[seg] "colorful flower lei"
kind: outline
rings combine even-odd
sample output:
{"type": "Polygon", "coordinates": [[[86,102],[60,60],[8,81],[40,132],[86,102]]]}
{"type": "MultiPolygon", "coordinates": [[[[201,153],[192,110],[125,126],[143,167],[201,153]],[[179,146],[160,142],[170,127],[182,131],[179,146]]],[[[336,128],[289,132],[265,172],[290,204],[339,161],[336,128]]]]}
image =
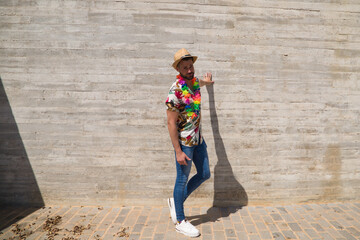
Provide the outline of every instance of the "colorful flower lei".
{"type": "Polygon", "coordinates": [[[177,95],[178,98],[182,98],[183,102],[186,104],[185,109],[187,113],[187,116],[192,118],[191,119],[197,118],[200,113],[200,108],[201,98],[199,82],[198,81],[197,82],[195,77],[191,80],[193,85],[194,95],[193,95],[189,92],[189,88],[186,83],[186,82],[180,74],[176,76],[178,80],[178,82],[181,86],[182,94],[177,95]]]}

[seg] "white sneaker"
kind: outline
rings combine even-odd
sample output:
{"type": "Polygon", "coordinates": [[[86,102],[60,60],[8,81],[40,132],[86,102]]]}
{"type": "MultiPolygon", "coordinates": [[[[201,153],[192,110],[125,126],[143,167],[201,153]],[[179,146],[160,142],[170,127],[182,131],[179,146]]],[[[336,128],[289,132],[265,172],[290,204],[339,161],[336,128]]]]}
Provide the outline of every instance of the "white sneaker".
{"type": "Polygon", "coordinates": [[[175,207],[174,200],[173,198],[168,198],[167,200],[170,211],[171,218],[174,224],[178,223],[177,222],[177,219],[175,207]]]}
{"type": "Polygon", "coordinates": [[[179,223],[176,224],[176,231],[190,237],[196,237],[200,236],[200,234],[199,230],[195,227],[189,222],[186,220],[184,220],[179,223]]]}

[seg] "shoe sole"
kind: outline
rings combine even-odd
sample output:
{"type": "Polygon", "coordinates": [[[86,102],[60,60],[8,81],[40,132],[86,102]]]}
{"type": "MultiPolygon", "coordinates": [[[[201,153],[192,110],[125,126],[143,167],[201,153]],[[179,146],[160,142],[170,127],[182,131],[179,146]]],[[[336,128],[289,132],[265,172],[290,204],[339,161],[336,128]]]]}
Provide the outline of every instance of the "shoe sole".
{"type": "Polygon", "coordinates": [[[201,234],[200,233],[196,235],[193,235],[189,234],[177,229],[178,228],[175,228],[177,232],[189,237],[195,238],[200,236],[201,234]]]}
{"type": "Polygon", "coordinates": [[[177,220],[174,220],[171,213],[171,207],[172,209],[171,204],[170,198],[167,199],[169,200],[167,200],[170,211],[170,214],[173,224],[176,224],[177,222],[177,220]]]}

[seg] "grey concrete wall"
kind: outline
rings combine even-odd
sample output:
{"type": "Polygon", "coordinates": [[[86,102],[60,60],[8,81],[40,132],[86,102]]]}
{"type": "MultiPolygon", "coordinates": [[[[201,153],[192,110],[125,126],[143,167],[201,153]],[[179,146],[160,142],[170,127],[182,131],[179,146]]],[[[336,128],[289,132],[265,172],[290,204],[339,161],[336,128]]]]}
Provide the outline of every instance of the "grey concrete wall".
{"type": "Polygon", "coordinates": [[[167,93],[176,73],[171,67],[174,52],[183,46],[200,58],[195,65],[198,77],[210,70],[216,82],[213,88],[203,89],[203,127],[210,157],[212,176],[189,200],[188,204],[229,205],[360,200],[360,118],[360,4],[358,0],[328,1],[226,0],[179,1],[169,0],[133,1],[10,0],[0,2],[0,71],[3,90],[0,124],[1,177],[0,190],[0,201],[16,203],[131,205],[138,204],[163,204],[165,198],[171,195],[175,179],[174,158],[166,126],[165,101],[167,93]],[[14,149],[22,150],[24,172],[13,167],[12,157],[7,149],[15,144],[9,133],[17,137],[14,149]],[[14,183],[20,191],[20,195],[13,191],[14,183]]]}

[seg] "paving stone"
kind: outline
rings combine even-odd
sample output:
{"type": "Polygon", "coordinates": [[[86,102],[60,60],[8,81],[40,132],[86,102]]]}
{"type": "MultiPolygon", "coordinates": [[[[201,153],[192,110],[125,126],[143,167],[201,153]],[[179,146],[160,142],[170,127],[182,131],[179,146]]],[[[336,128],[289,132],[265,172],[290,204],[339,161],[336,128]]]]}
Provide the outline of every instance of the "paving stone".
{"type": "Polygon", "coordinates": [[[235,226],[236,231],[240,231],[244,232],[245,230],[245,225],[242,223],[234,223],[234,228],[235,226]]]}
{"type": "Polygon", "coordinates": [[[286,222],[276,222],[275,224],[277,225],[280,230],[290,230],[290,228],[286,222]]]}
{"type": "Polygon", "coordinates": [[[239,239],[244,240],[250,239],[248,237],[248,234],[247,233],[242,231],[243,232],[236,232],[239,239]]]}
{"type": "Polygon", "coordinates": [[[114,223],[116,224],[112,224],[108,229],[105,234],[115,235],[117,233],[122,229],[122,225],[118,224],[114,223]]]}
{"type": "Polygon", "coordinates": [[[348,227],[350,228],[345,229],[354,236],[359,237],[360,237],[360,231],[357,230],[353,227],[348,227]]]}
{"type": "Polygon", "coordinates": [[[315,238],[319,238],[320,237],[318,233],[312,229],[304,229],[304,231],[308,234],[310,238],[314,239],[315,238]]]}
{"type": "Polygon", "coordinates": [[[127,216],[119,216],[115,219],[115,223],[123,223],[125,221],[126,217],[127,216]]]}
{"type": "Polygon", "coordinates": [[[115,219],[118,215],[120,211],[120,209],[118,208],[114,208],[109,211],[109,212],[106,216],[101,223],[99,227],[99,229],[105,229],[109,228],[114,221],[115,219]]]}
{"type": "Polygon", "coordinates": [[[287,214],[288,213],[285,207],[276,207],[276,208],[279,212],[281,214],[287,214]]]}
{"type": "Polygon", "coordinates": [[[311,229],[312,227],[309,222],[308,222],[305,220],[302,220],[298,221],[298,222],[302,229],[311,229]]]}
{"type": "Polygon", "coordinates": [[[245,224],[245,228],[248,234],[256,234],[258,233],[255,225],[245,224]]]}
{"type": "Polygon", "coordinates": [[[249,216],[249,213],[247,208],[245,207],[241,208],[243,209],[238,210],[241,217],[248,216],[249,216]]]}
{"type": "Polygon", "coordinates": [[[132,232],[139,233],[141,232],[144,227],[144,224],[135,224],[132,230],[132,232]]]}
{"type": "Polygon", "coordinates": [[[226,238],[225,233],[224,231],[215,231],[213,232],[214,234],[214,239],[225,239],[226,238]]]}
{"type": "Polygon", "coordinates": [[[260,221],[262,222],[255,222],[256,227],[260,230],[258,231],[262,231],[267,230],[267,228],[264,222],[260,221]]]}
{"type": "Polygon", "coordinates": [[[283,221],[283,218],[279,215],[281,214],[270,214],[270,215],[273,219],[275,221],[283,221]]]}
{"type": "Polygon", "coordinates": [[[273,238],[271,232],[267,231],[260,231],[261,240],[262,239],[272,239],[273,238]]]}
{"type": "Polygon", "coordinates": [[[254,224],[254,223],[251,217],[247,216],[243,216],[245,217],[242,217],[242,219],[245,225],[246,224],[254,224]]]}
{"type": "Polygon", "coordinates": [[[288,214],[282,214],[281,217],[282,217],[284,221],[288,222],[292,222],[295,221],[294,217],[292,215],[288,214]]]}
{"type": "Polygon", "coordinates": [[[223,220],[223,225],[225,229],[232,228],[234,227],[232,222],[229,218],[228,220],[223,220]]]}
{"type": "Polygon", "coordinates": [[[167,229],[168,225],[166,224],[158,224],[155,229],[155,232],[156,234],[161,233],[165,233],[167,229]]]}
{"type": "Polygon", "coordinates": [[[289,227],[294,231],[302,231],[301,226],[300,228],[299,224],[292,222],[287,224],[289,225],[289,227]]]}
{"type": "Polygon", "coordinates": [[[269,224],[274,223],[273,219],[268,215],[263,215],[262,218],[265,223],[265,224],[269,224]]]}
{"type": "Polygon", "coordinates": [[[336,229],[340,230],[344,229],[344,227],[340,225],[337,221],[330,221],[330,222],[336,229]]]}
{"type": "Polygon", "coordinates": [[[332,228],[328,229],[327,228],[327,233],[328,233],[333,237],[336,239],[338,238],[342,238],[343,236],[336,230],[332,228]]]}
{"type": "Polygon", "coordinates": [[[332,226],[329,222],[322,218],[317,220],[317,224],[318,224],[323,228],[325,229],[332,228],[332,226]]]}
{"type": "Polygon", "coordinates": [[[353,237],[350,233],[344,230],[339,231],[340,234],[344,236],[347,240],[355,240],[358,238],[353,237]]]}
{"type": "MultiPolygon", "coordinates": [[[[341,218],[337,218],[336,220],[342,227],[347,228],[352,226],[351,222],[345,219],[346,218],[339,217],[341,218]]],[[[346,216],[345,214],[344,216],[346,216]]]]}
{"type": "Polygon", "coordinates": [[[295,233],[298,237],[298,239],[305,240],[311,240],[308,235],[304,232],[295,232],[295,233]]]}
{"type": "Polygon", "coordinates": [[[286,230],[282,231],[282,232],[286,239],[296,239],[296,237],[294,233],[292,231],[288,230],[286,230]]]}
{"type": "Polygon", "coordinates": [[[201,238],[202,236],[202,240],[213,240],[213,239],[212,235],[202,234],[201,238]]]}
{"type": "Polygon", "coordinates": [[[296,221],[299,221],[304,219],[304,217],[297,212],[293,212],[291,213],[293,217],[294,217],[296,221]]]}
{"type": "MultiPolygon", "coordinates": [[[[131,235],[130,233],[129,239],[134,240],[140,240],[140,234],[132,233],[131,235]]],[[[105,236],[104,239],[106,239],[105,236]]]]}
{"type": "Polygon", "coordinates": [[[98,209],[98,214],[92,219],[91,223],[97,225],[102,222],[102,221],[108,212],[107,210],[103,209],[99,210],[98,209]]]}
{"type": "Polygon", "coordinates": [[[232,215],[231,217],[231,221],[234,223],[238,223],[241,222],[241,217],[237,215],[232,215]]]}
{"type": "Polygon", "coordinates": [[[152,237],[152,236],[154,232],[154,227],[145,227],[143,230],[143,232],[141,236],[145,238],[147,238],[152,237]]]}
{"type": "Polygon", "coordinates": [[[119,215],[122,216],[127,216],[128,214],[132,209],[133,208],[127,207],[123,207],[120,212],[119,215]]]}
{"type": "Polygon", "coordinates": [[[225,229],[226,238],[227,236],[228,238],[231,237],[236,237],[236,234],[234,229],[225,229]]]}
{"type": "Polygon", "coordinates": [[[332,238],[330,234],[326,233],[319,233],[322,238],[322,239],[327,240],[334,240],[334,239],[333,236],[332,238]]]}
{"type": "Polygon", "coordinates": [[[308,222],[314,222],[313,216],[312,218],[311,216],[307,214],[303,214],[304,219],[308,222]]]}
{"type": "Polygon", "coordinates": [[[360,203],[353,203],[353,205],[357,206],[360,210],[360,203]]]}
{"type": "Polygon", "coordinates": [[[224,226],[223,226],[222,222],[216,222],[214,223],[213,224],[213,230],[216,231],[223,231],[224,230],[224,226]]]}
{"type": "Polygon", "coordinates": [[[285,240],[284,236],[279,232],[273,232],[272,234],[274,239],[279,240],[285,240]]]}
{"type": "Polygon", "coordinates": [[[276,208],[276,206],[266,206],[265,208],[267,212],[272,213],[277,213],[278,212],[276,208]]]}
{"type": "Polygon", "coordinates": [[[261,214],[255,212],[251,214],[251,216],[254,222],[255,221],[261,221],[262,219],[261,214]]]}
{"type": "Polygon", "coordinates": [[[124,225],[129,226],[131,226],[135,224],[140,214],[140,211],[138,210],[134,210],[130,212],[126,219],[124,223],[124,225]]]}
{"type": "Polygon", "coordinates": [[[326,204],[320,204],[318,205],[327,210],[332,209],[326,204]]]}
{"type": "Polygon", "coordinates": [[[202,234],[207,234],[211,235],[212,233],[212,229],[211,225],[203,225],[202,228],[202,232],[201,230],[202,234]]]}
{"type": "Polygon", "coordinates": [[[105,231],[100,230],[96,230],[98,231],[93,232],[92,237],[94,239],[101,238],[105,233],[105,231]]]}
{"type": "Polygon", "coordinates": [[[145,224],[148,218],[147,216],[139,216],[139,218],[138,218],[136,223],[139,224],[145,224]]]}
{"type": "Polygon", "coordinates": [[[256,206],[258,207],[255,207],[257,213],[259,213],[261,215],[266,215],[267,213],[265,209],[263,208],[265,207],[260,206],[256,206]]]}
{"type": "Polygon", "coordinates": [[[270,231],[275,232],[279,231],[279,228],[275,225],[277,224],[270,223],[272,224],[267,224],[267,228],[268,227],[270,231]]]}

